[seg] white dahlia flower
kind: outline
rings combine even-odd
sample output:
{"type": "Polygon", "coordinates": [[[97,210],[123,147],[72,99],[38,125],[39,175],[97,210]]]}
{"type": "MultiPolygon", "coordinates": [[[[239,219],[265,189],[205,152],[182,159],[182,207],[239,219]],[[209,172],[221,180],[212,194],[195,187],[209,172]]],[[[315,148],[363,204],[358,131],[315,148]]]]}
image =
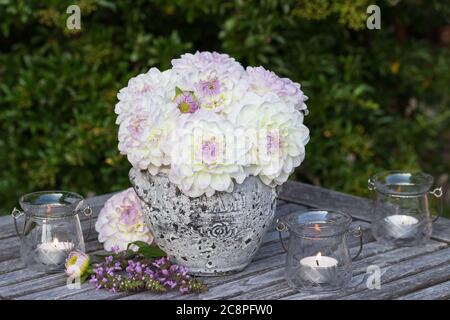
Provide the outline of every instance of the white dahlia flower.
{"type": "Polygon", "coordinates": [[[95,225],[95,228],[99,234],[98,238],[99,242],[104,243],[104,249],[111,252],[113,247],[118,247],[121,251],[127,249],[128,244],[135,241],[142,241],[151,244],[153,240],[153,237],[145,224],[142,210],[140,204],[140,200],[133,189],[130,188],[109,198],[100,212],[95,225]]]}
{"type": "Polygon", "coordinates": [[[247,67],[246,72],[246,80],[249,85],[249,90],[262,97],[269,95],[275,95],[289,106],[293,106],[298,110],[305,110],[305,114],[308,111],[305,102],[308,98],[303,93],[300,89],[300,84],[294,82],[287,78],[279,78],[274,72],[267,70],[261,66],[259,67],[247,67]]]}
{"type": "Polygon", "coordinates": [[[215,112],[226,113],[230,112],[230,108],[243,96],[247,89],[247,84],[243,79],[245,72],[244,68],[233,58],[225,54],[220,54],[216,52],[197,52],[194,54],[183,54],[180,59],[172,59],[172,70],[177,78],[177,85],[184,91],[192,92],[200,104],[200,108],[215,112]]]}
{"type": "Polygon", "coordinates": [[[175,121],[179,113],[175,103],[171,101],[168,101],[161,97],[154,97],[142,98],[135,103],[135,108],[140,112],[135,112],[126,117],[120,124],[119,129],[119,143],[118,148],[121,153],[126,155],[132,166],[141,170],[149,170],[151,174],[155,175],[159,172],[161,167],[170,165],[170,154],[164,151],[174,129],[175,121]]]}
{"type": "Polygon", "coordinates": [[[169,175],[170,181],[178,186],[183,193],[191,197],[197,197],[204,194],[211,196],[217,191],[232,192],[234,184],[233,180],[240,184],[247,177],[243,168],[248,150],[235,139],[237,129],[230,123],[218,115],[205,110],[200,110],[192,114],[183,114],[178,123],[177,133],[172,146],[172,160],[169,175]]]}
{"type": "Polygon", "coordinates": [[[139,108],[141,104],[140,101],[150,99],[155,99],[156,96],[160,99],[169,101],[173,99],[175,86],[174,82],[174,78],[171,70],[167,70],[163,72],[160,71],[156,68],[152,68],[146,73],[144,73],[130,79],[128,83],[127,87],[121,89],[117,95],[119,101],[115,107],[115,112],[117,115],[116,124],[119,124],[132,114],[139,112],[139,108]]]}
{"type": "Polygon", "coordinates": [[[295,168],[301,164],[305,156],[305,146],[309,140],[309,131],[307,127],[303,125],[303,113],[291,108],[282,100],[266,99],[250,94],[243,102],[235,118],[236,125],[246,128],[247,132],[254,133],[246,136],[251,139],[251,164],[248,168],[249,173],[259,177],[266,184],[271,186],[280,185],[286,181],[295,168]]]}

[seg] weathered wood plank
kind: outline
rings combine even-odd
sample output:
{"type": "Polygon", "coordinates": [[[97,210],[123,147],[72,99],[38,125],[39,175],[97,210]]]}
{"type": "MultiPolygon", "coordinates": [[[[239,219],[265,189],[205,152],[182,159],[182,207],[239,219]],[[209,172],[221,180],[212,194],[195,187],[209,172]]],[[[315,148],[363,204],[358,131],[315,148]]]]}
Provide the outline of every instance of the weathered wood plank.
{"type": "MultiPolygon", "coordinates": [[[[450,248],[446,247],[440,250],[434,251],[425,255],[420,255],[410,259],[398,261],[400,255],[404,255],[407,251],[418,252],[415,250],[423,250],[423,246],[414,248],[403,248],[397,249],[398,254],[390,254],[394,261],[388,261],[389,258],[382,254],[374,257],[378,260],[371,262],[380,267],[382,273],[380,290],[369,290],[366,285],[366,274],[363,273],[353,277],[350,287],[345,291],[336,293],[317,295],[313,297],[315,299],[325,298],[328,299],[391,299],[419,289],[423,288],[421,281],[416,282],[415,277],[419,277],[423,273],[433,276],[441,282],[445,281],[445,277],[450,277],[450,272],[439,275],[439,272],[443,272],[440,268],[441,265],[449,265],[450,259],[450,248]],[[409,280],[403,281],[404,277],[409,280]],[[440,270],[437,273],[433,270],[440,270]]],[[[306,299],[311,298],[303,293],[297,293],[284,298],[287,299],[306,299]]],[[[365,263],[363,266],[365,268],[369,265],[365,263]]],[[[437,282],[430,283],[430,285],[437,282]]]]}
{"type": "Polygon", "coordinates": [[[313,207],[338,209],[346,212],[350,214],[354,217],[361,220],[370,221],[370,213],[372,209],[371,202],[367,199],[358,197],[311,185],[288,180],[284,185],[280,193],[279,198],[288,202],[296,203],[313,207]]]}
{"type": "Polygon", "coordinates": [[[21,260],[20,258],[15,258],[17,259],[8,260],[0,262],[0,275],[13,271],[25,268],[25,266],[21,260]]]}
{"type": "Polygon", "coordinates": [[[231,300],[245,300],[249,299],[254,300],[278,300],[291,294],[295,291],[287,285],[286,281],[281,280],[278,282],[276,282],[270,286],[257,289],[252,292],[247,292],[228,298],[231,300]]]}
{"type": "Polygon", "coordinates": [[[10,299],[21,295],[25,292],[30,293],[36,292],[55,287],[65,285],[67,277],[62,272],[57,274],[49,275],[28,281],[24,281],[16,283],[8,286],[0,287],[0,297],[6,299],[10,299]]]}
{"type": "Polygon", "coordinates": [[[420,289],[426,288],[442,282],[450,280],[450,265],[448,260],[437,267],[407,276],[395,281],[382,285],[380,290],[368,290],[344,297],[341,299],[349,300],[358,299],[363,300],[384,299],[382,300],[392,299],[420,289]]]}
{"type": "Polygon", "coordinates": [[[450,280],[442,283],[414,292],[408,294],[395,299],[402,300],[446,300],[450,299],[450,280]]]}
{"type": "MultiPolygon", "coordinates": [[[[301,204],[313,207],[338,209],[347,213],[358,219],[371,222],[372,202],[368,199],[346,194],[331,190],[293,181],[287,181],[283,187],[279,197],[281,199],[289,202],[301,204]]],[[[450,243],[450,219],[441,218],[433,224],[433,230],[432,239],[445,242],[450,243]]]]}
{"type": "MultiPolygon", "coordinates": [[[[33,271],[26,268],[20,258],[16,258],[16,259],[4,261],[3,265],[6,269],[0,269],[7,272],[0,272],[0,287],[3,286],[12,284],[45,276],[45,273],[33,271]]],[[[86,252],[90,253],[99,251],[103,248],[101,244],[96,241],[90,241],[86,243],[86,252]]]]}
{"type": "MultiPolygon", "coordinates": [[[[0,228],[3,227],[8,226],[10,225],[12,221],[11,212],[9,212],[4,215],[1,215],[0,218],[0,228]]],[[[13,209],[12,207],[11,210],[13,209]]]]}
{"type": "Polygon", "coordinates": [[[27,281],[31,279],[41,278],[46,276],[46,272],[38,272],[30,270],[26,268],[24,268],[15,271],[0,275],[0,287],[1,287],[22,282],[27,281]]]}
{"type": "MultiPolygon", "coordinates": [[[[20,262],[16,267],[12,266],[9,268],[14,269],[9,272],[0,274],[0,287],[17,284],[18,283],[35,279],[39,279],[44,278],[47,276],[45,273],[33,271],[29,269],[25,268],[24,264],[20,262]]],[[[101,244],[96,241],[86,242],[86,250],[88,253],[97,252],[103,248],[101,244]]],[[[18,258],[13,261],[20,261],[18,258]]]]}
{"type": "MultiPolygon", "coordinates": [[[[242,300],[249,299],[254,300],[265,299],[279,299],[283,297],[297,292],[289,287],[284,279],[284,273],[282,279],[274,279],[277,281],[275,283],[267,287],[263,287],[259,289],[249,291],[242,294],[230,297],[230,299],[237,299],[242,300]]],[[[379,244],[375,242],[370,242],[372,243],[365,244],[365,248],[358,259],[358,260],[362,260],[390,250],[392,249],[379,244]]],[[[358,247],[353,246],[350,251],[352,256],[358,251],[358,247]]],[[[279,267],[284,269],[284,264],[279,267]]],[[[282,256],[285,258],[285,255],[282,256]]]]}
{"type": "Polygon", "coordinates": [[[441,250],[419,257],[410,260],[406,262],[399,263],[383,270],[385,272],[382,277],[381,290],[370,290],[365,286],[363,287],[363,291],[356,294],[364,299],[364,297],[376,299],[389,299],[423,288],[420,280],[424,273],[429,275],[428,280],[431,281],[427,284],[425,281],[425,287],[443,281],[438,279],[450,280],[450,272],[446,271],[439,275],[436,271],[440,265],[449,265],[450,259],[450,248],[446,248],[441,250]],[[406,283],[402,278],[408,277],[406,283]]]}
{"type": "MultiPolygon", "coordinates": [[[[0,275],[0,297],[11,299],[12,298],[16,298],[21,295],[26,294],[33,294],[54,288],[61,288],[68,291],[71,291],[65,287],[67,278],[63,271],[56,274],[48,274],[41,272],[32,271],[27,268],[0,275]],[[23,291],[9,290],[9,288],[14,288],[19,285],[23,291]],[[40,290],[34,290],[35,286],[40,290]],[[21,286],[24,282],[25,286],[21,286]]],[[[98,242],[92,242],[92,246],[88,252],[92,254],[104,253],[103,249],[94,249],[100,245],[98,242]]]]}
{"type": "MultiPolygon", "coordinates": [[[[17,251],[19,250],[18,240],[14,239],[13,243],[13,245],[8,247],[0,248],[0,262],[1,262],[12,259],[18,258],[20,255],[21,254],[17,251]]],[[[10,243],[5,243],[6,245],[10,243]]]]}
{"type": "Polygon", "coordinates": [[[435,222],[433,224],[433,232],[431,238],[433,239],[450,243],[450,220],[445,218],[440,218],[435,222]]]}
{"type": "Polygon", "coordinates": [[[2,253],[1,251],[11,247],[15,247],[19,245],[20,243],[19,239],[18,237],[14,237],[12,238],[2,239],[0,242],[0,259],[1,261],[2,257],[6,257],[6,254],[2,253]]]}
{"type": "Polygon", "coordinates": [[[17,236],[17,234],[13,225],[13,221],[11,216],[10,219],[10,223],[3,226],[0,226],[0,241],[4,239],[17,236]]]}

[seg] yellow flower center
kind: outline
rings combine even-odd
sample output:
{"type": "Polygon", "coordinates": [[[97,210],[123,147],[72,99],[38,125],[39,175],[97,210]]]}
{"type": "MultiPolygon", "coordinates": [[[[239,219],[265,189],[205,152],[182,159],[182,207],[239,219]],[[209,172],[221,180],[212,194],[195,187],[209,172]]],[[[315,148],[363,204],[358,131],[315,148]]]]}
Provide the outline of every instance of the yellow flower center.
{"type": "Polygon", "coordinates": [[[77,261],[78,257],[75,255],[73,255],[68,261],[68,265],[70,266],[75,265],[75,264],[77,261]]]}
{"type": "Polygon", "coordinates": [[[179,110],[183,113],[188,113],[190,111],[190,107],[189,103],[185,102],[181,102],[183,103],[180,103],[178,107],[179,107],[179,110]]]}

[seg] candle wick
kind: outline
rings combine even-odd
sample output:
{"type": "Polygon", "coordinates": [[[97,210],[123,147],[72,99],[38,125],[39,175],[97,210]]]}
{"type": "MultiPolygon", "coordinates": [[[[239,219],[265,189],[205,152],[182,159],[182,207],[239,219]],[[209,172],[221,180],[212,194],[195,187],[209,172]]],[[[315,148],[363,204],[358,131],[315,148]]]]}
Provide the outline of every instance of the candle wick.
{"type": "Polygon", "coordinates": [[[319,266],[319,262],[317,258],[316,261],[317,266],[319,266]]]}

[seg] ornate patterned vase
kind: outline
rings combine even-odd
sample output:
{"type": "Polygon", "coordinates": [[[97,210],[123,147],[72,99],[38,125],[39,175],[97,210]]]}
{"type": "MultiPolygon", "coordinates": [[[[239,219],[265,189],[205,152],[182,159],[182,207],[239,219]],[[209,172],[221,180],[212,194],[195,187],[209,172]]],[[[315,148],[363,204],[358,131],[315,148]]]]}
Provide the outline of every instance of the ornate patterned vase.
{"type": "Polygon", "coordinates": [[[152,176],[148,172],[131,169],[129,174],[130,180],[141,201],[147,224],[154,237],[158,246],[168,254],[173,262],[188,267],[191,273],[197,275],[220,275],[240,271],[248,265],[259,248],[266,232],[272,224],[276,206],[276,189],[264,185],[259,178],[250,176],[240,185],[236,184],[233,193],[217,192],[212,197],[202,196],[195,198],[189,197],[180,192],[178,188],[169,181],[167,175],[163,174],[152,176]]]}

